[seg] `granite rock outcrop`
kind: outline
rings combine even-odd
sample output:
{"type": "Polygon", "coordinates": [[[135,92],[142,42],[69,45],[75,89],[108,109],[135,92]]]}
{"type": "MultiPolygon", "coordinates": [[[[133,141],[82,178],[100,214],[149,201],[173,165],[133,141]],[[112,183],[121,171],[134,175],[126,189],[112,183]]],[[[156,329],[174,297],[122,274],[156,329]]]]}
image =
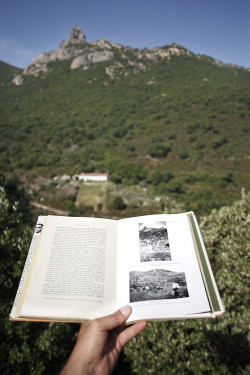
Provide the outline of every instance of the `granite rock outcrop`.
{"type": "Polygon", "coordinates": [[[77,25],[71,29],[70,34],[67,40],[61,42],[60,47],[56,50],[41,53],[38,57],[34,58],[30,64],[18,76],[14,77],[13,82],[16,85],[20,85],[25,81],[25,76],[30,75],[46,77],[47,74],[58,67],[52,63],[68,60],[69,64],[69,68],[73,70],[78,69],[85,70],[98,63],[111,61],[109,65],[105,65],[104,70],[105,74],[112,80],[121,76],[126,76],[129,74],[135,74],[141,71],[147,71],[151,65],[163,60],[167,63],[173,56],[190,55],[195,55],[186,49],[175,44],[173,44],[163,47],[158,47],[150,49],[133,49],[132,47],[124,46],[103,39],[98,41],[93,41],[88,43],[85,35],[77,25]]]}

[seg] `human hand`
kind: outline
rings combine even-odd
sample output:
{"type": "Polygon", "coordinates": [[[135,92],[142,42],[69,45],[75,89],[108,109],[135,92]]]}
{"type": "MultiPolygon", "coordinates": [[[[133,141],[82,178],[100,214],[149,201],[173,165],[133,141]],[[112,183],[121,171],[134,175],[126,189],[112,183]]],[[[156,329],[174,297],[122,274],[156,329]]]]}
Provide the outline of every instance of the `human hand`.
{"type": "Polygon", "coordinates": [[[105,317],[96,319],[86,324],[82,324],[80,328],[76,344],[67,363],[62,371],[60,375],[107,375],[111,373],[114,368],[120,354],[122,347],[131,339],[143,330],[146,326],[146,322],[139,322],[129,326],[121,326],[126,322],[132,311],[131,307],[127,305],[114,313],[105,317]]]}

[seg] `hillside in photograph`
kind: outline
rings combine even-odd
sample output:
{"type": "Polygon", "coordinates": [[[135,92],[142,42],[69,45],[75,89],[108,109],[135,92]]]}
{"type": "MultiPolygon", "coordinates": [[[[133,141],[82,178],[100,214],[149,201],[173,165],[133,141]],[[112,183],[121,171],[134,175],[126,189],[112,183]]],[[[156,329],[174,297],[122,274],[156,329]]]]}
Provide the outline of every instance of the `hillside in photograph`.
{"type": "Polygon", "coordinates": [[[153,300],[184,298],[189,296],[184,272],[176,272],[163,269],[155,269],[148,271],[132,271],[129,273],[130,287],[130,302],[135,302],[153,300]]]}

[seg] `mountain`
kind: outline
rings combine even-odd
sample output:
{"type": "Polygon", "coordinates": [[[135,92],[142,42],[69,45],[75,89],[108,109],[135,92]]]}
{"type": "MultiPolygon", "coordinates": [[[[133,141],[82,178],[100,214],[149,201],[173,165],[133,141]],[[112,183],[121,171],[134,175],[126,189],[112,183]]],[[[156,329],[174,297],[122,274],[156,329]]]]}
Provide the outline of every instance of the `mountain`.
{"type": "MultiPolygon", "coordinates": [[[[193,54],[188,50],[176,44],[172,44],[164,47],[158,47],[150,49],[135,49],[104,40],[94,41],[87,44],[86,36],[78,26],[74,26],[70,32],[68,40],[61,42],[59,49],[41,54],[30,63],[24,70],[22,74],[14,77],[13,83],[19,85],[23,83],[26,75],[32,75],[37,76],[40,74],[45,74],[53,71],[53,65],[50,64],[57,61],[68,61],[68,67],[71,69],[80,69],[87,70],[94,64],[105,61],[110,61],[111,63],[105,70],[106,75],[113,79],[122,75],[126,76],[130,73],[137,73],[141,71],[145,72],[151,68],[147,65],[157,64],[162,61],[166,62],[170,61],[173,56],[182,56],[180,55],[192,56],[202,60],[204,56],[193,54]]],[[[210,59],[210,63],[219,66],[227,66],[216,59],[210,59]]],[[[238,67],[234,65],[227,65],[236,68],[238,67]]],[[[150,80],[148,84],[153,84],[150,80]]]]}
{"type": "Polygon", "coordinates": [[[0,81],[2,86],[6,84],[10,84],[10,83],[13,78],[13,76],[15,76],[22,72],[22,70],[18,68],[12,66],[2,61],[0,61],[0,81]]]}
{"type": "Polygon", "coordinates": [[[160,281],[161,279],[165,285],[169,284],[170,286],[172,282],[177,282],[179,285],[186,286],[185,274],[182,272],[178,272],[162,269],[152,269],[154,270],[144,271],[130,271],[129,275],[130,279],[130,285],[134,283],[139,283],[137,284],[142,285],[145,283],[154,284],[160,281]]]}
{"type": "Polygon", "coordinates": [[[43,53],[35,59],[22,71],[4,63],[0,63],[0,168],[5,174],[15,170],[29,185],[38,176],[49,179],[56,175],[69,175],[81,172],[108,172],[110,180],[119,185],[138,185],[164,200],[171,197],[184,204],[184,208],[206,212],[238,197],[241,187],[250,187],[249,165],[250,71],[239,67],[223,64],[208,56],[196,55],[184,48],[175,44],[149,49],[135,49],[103,40],[88,43],[86,37],[78,27],[73,27],[67,41],[63,41],[57,50],[43,53]]]}

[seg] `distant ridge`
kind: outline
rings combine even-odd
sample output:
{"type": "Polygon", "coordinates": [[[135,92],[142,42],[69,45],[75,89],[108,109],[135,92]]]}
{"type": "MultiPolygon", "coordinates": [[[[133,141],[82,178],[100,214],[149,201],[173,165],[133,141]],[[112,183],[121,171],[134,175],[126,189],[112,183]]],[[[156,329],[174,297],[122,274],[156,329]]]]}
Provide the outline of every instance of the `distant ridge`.
{"type": "MultiPolygon", "coordinates": [[[[149,49],[145,48],[141,49],[133,49],[132,47],[124,46],[105,40],[92,41],[88,43],[85,35],[78,26],[74,26],[71,30],[67,41],[62,41],[58,49],[48,52],[43,52],[37,57],[24,69],[22,73],[15,76],[13,80],[14,84],[18,85],[22,84],[26,75],[32,75],[37,76],[41,74],[45,75],[53,70],[51,63],[58,61],[69,61],[69,69],[80,69],[85,70],[90,69],[92,65],[100,62],[109,61],[110,65],[106,67],[105,74],[112,79],[114,79],[120,76],[129,74],[125,65],[129,65],[134,73],[141,71],[148,71],[150,68],[148,64],[155,64],[163,61],[168,63],[173,56],[181,56],[183,55],[196,57],[198,59],[205,58],[201,55],[196,55],[187,49],[174,43],[163,47],[157,47],[149,49]]],[[[223,66],[227,65],[215,59],[209,58],[211,63],[219,66],[223,66]]],[[[236,67],[236,65],[228,65],[236,67]]]]}

